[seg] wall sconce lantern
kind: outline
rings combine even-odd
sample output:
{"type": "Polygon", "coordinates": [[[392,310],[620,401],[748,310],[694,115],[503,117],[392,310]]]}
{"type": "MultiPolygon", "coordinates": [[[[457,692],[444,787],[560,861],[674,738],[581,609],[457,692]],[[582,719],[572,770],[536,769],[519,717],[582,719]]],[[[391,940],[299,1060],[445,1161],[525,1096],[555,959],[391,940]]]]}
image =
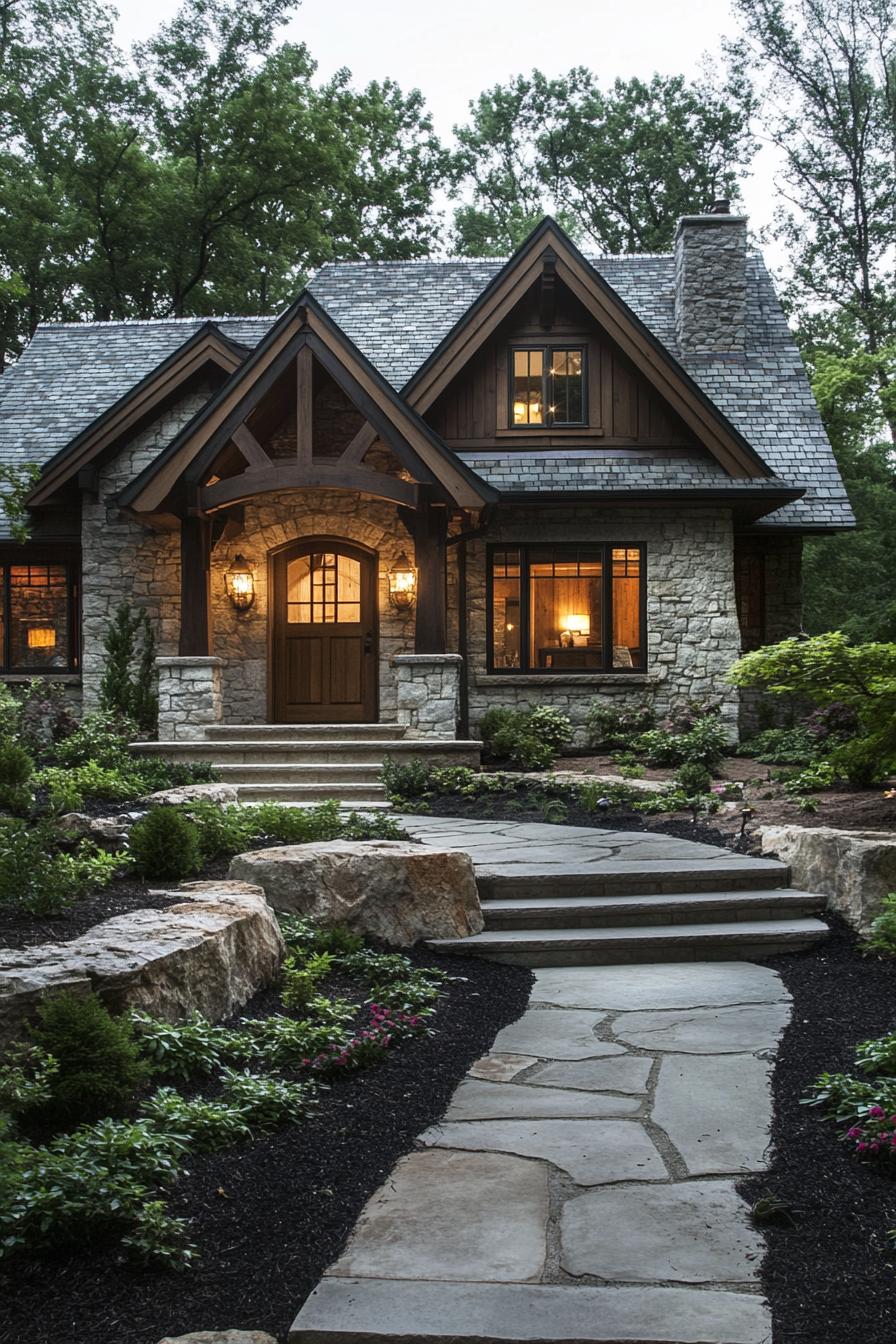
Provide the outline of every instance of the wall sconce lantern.
{"type": "Polygon", "coordinates": [[[225,583],[227,594],[232,604],[239,611],[247,610],[253,605],[255,598],[255,586],[254,577],[251,566],[241,554],[237,554],[232,565],[228,569],[225,574],[225,583]]]}
{"type": "Polygon", "coordinates": [[[415,602],[417,583],[417,570],[410,562],[404,550],[398,557],[395,564],[388,572],[390,601],[398,608],[405,609],[410,607],[415,602]]]}

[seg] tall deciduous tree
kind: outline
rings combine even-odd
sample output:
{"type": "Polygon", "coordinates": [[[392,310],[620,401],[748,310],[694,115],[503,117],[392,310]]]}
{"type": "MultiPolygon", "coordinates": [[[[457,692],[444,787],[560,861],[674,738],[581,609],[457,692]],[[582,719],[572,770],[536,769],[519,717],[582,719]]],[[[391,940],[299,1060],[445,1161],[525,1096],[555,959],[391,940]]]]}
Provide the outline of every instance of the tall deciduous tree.
{"type": "Polygon", "coordinates": [[[457,211],[455,223],[458,245],[467,252],[503,253],[517,244],[546,209],[556,214],[573,233],[605,252],[644,252],[669,248],[679,216],[705,208],[713,198],[736,195],[739,174],[751,158],[752,146],[747,129],[748,85],[742,84],[737,98],[714,90],[708,82],[689,83],[682,77],[618,80],[606,91],[600,90],[590,70],[580,67],[553,81],[537,70],[485,93],[471,105],[470,123],[456,130],[460,144],[459,169],[473,189],[474,204],[457,211]]]}

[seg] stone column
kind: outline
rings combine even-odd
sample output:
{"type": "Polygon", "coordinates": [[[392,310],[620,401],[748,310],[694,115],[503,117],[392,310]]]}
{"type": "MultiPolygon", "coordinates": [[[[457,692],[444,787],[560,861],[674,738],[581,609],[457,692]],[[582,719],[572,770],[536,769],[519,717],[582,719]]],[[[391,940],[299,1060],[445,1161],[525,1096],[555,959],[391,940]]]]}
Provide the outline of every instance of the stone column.
{"type": "Polygon", "coordinates": [[[410,737],[456,740],[459,709],[459,691],[463,660],[459,654],[429,654],[397,655],[391,660],[397,672],[397,722],[407,727],[410,737]]]}
{"type": "Polygon", "coordinates": [[[222,721],[222,690],[221,675],[225,660],[214,656],[157,657],[159,704],[159,739],[163,741],[193,741],[203,739],[206,727],[222,721]]]}

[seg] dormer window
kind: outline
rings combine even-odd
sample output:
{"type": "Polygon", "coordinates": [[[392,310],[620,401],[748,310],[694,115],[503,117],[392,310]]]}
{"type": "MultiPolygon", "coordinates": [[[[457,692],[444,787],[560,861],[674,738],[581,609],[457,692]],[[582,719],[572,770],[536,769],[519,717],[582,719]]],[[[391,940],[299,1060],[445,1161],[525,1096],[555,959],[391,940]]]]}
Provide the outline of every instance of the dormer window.
{"type": "Polygon", "coordinates": [[[514,347],[511,352],[513,375],[510,393],[510,422],[515,428],[581,425],[586,424],[585,383],[585,353],[582,347],[514,347]]]}

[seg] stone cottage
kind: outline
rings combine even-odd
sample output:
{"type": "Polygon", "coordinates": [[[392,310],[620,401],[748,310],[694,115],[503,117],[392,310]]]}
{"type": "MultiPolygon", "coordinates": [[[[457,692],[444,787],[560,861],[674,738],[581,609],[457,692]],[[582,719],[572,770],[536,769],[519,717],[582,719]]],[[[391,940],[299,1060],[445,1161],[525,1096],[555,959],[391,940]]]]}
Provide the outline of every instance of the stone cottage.
{"type": "Polygon", "coordinates": [[[589,258],[548,218],[510,258],[326,264],[281,316],[43,325],[0,387],[0,457],[11,464],[39,463],[42,472],[29,497],[31,540],[2,542],[3,678],[54,675],[96,700],[108,619],[122,600],[146,609],[158,635],[161,739],[195,747],[238,726],[259,739],[263,725],[305,725],[316,734],[363,736],[374,724],[417,741],[465,743],[490,705],[556,704],[580,727],[591,700],[653,701],[661,712],[683,697],[716,697],[734,732],[739,702],[723,675],[742,650],[799,630],[802,537],[850,527],[853,516],[802,365],[762,258],[748,247],[747,222],[718,201],[706,214],[681,219],[671,255],[589,258]]]}

